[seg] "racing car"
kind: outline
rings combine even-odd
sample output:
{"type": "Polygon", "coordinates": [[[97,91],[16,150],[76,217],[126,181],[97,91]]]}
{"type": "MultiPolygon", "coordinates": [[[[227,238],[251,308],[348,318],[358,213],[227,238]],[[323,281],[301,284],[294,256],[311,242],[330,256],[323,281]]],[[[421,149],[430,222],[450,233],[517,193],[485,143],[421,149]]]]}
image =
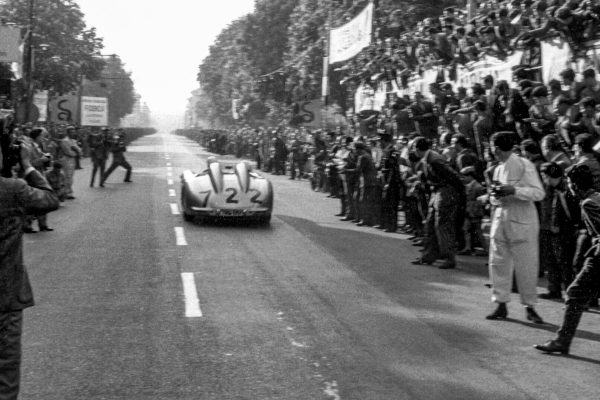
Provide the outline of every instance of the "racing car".
{"type": "Polygon", "coordinates": [[[273,205],[273,191],[271,182],[253,169],[247,162],[219,161],[211,156],[207,162],[207,169],[199,173],[195,173],[190,170],[184,171],[181,176],[181,202],[183,218],[187,221],[205,221],[210,219],[233,220],[243,219],[266,225],[270,222],[273,205]]]}

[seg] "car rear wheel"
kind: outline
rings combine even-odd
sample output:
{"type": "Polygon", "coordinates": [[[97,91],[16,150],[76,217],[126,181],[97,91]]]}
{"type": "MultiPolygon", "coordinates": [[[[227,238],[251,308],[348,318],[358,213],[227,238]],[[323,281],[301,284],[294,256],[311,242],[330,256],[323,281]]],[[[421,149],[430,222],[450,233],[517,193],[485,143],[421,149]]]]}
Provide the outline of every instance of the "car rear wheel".
{"type": "Polygon", "coordinates": [[[182,189],[181,192],[181,203],[183,219],[187,222],[191,222],[195,219],[193,215],[188,213],[187,210],[186,194],[184,189],[182,189]]]}

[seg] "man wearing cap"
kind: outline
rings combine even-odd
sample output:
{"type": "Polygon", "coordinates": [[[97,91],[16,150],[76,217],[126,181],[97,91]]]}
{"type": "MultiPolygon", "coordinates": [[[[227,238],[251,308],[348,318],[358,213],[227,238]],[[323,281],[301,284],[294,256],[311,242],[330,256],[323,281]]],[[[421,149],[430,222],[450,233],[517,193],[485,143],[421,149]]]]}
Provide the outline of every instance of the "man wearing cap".
{"type": "Polygon", "coordinates": [[[438,138],[438,128],[439,120],[437,115],[435,114],[433,104],[430,102],[425,100],[425,97],[419,92],[415,92],[415,101],[411,106],[410,111],[412,114],[412,118],[415,122],[415,125],[420,135],[431,140],[438,138]]]}
{"type": "Polygon", "coordinates": [[[596,79],[596,72],[592,67],[587,69],[582,72],[583,78],[582,82],[584,86],[580,94],[582,99],[588,97],[594,99],[595,103],[600,105],[600,83],[596,79]]]}
{"type": "Polygon", "coordinates": [[[90,154],[93,165],[90,184],[90,188],[94,186],[95,177],[97,172],[99,171],[99,176],[100,186],[103,187],[102,178],[105,173],[106,161],[108,157],[108,146],[107,137],[110,133],[109,128],[103,128],[101,132],[94,132],[89,134],[87,138],[89,149],[90,147],[90,154]]]}
{"type": "Polygon", "coordinates": [[[567,289],[574,277],[571,263],[572,259],[573,241],[575,233],[573,227],[575,222],[572,217],[573,213],[577,211],[577,205],[569,204],[573,197],[567,195],[566,183],[563,179],[564,171],[560,165],[554,162],[546,162],[541,165],[540,170],[546,193],[546,197],[540,202],[540,260],[541,268],[547,272],[548,286],[548,292],[538,295],[544,299],[562,299],[562,288],[567,289]]]}
{"type": "Polygon", "coordinates": [[[379,222],[380,218],[380,199],[377,195],[380,191],[380,184],[377,178],[377,170],[370,151],[364,142],[355,142],[355,148],[359,156],[357,164],[357,172],[362,179],[363,185],[360,203],[360,214],[361,220],[356,224],[362,226],[366,225],[373,226],[379,222]]]}
{"type": "Polygon", "coordinates": [[[537,301],[536,289],[539,269],[539,218],[534,202],[543,200],[545,193],[539,175],[534,165],[526,159],[518,156],[513,152],[515,132],[506,131],[493,134],[491,142],[491,150],[499,163],[493,173],[493,183],[490,201],[494,208],[491,218],[489,267],[492,286],[492,301],[498,304],[496,310],[485,318],[492,320],[505,320],[508,314],[507,304],[510,300],[510,295],[514,271],[522,303],[526,308],[526,318],[535,323],[543,323],[542,319],[535,311],[534,307],[537,301]]]}
{"type": "Polygon", "coordinates": [[[414,140],[413,148],[418,158],[420,158],[423,164],[424,177],[433,190],[425,223],[427,238],[422,256],[412,264],[431,264],[440,258],[444,262],[438,267],[442,269],[451,269],[456,267],[456,257],[457,233],[461,232],[464,215],[465,199],[465,187],[458,173],[450,167],[444,157],[430,149],[430,142],[425,138],[421,137],[414,140]]]}
{"type": "Polygon", "coordinates": [[[383,183],[383,187],[381,209],[381,218],[380,227],[387,232],[396,232],[397,228],[399,197],[400,193],[399,160],[399,154],[394,146],[391,134],[387,133],[380,133],[382,151],[382,155],[380,165],[380,170],[382,174],[383,183]]]}
{"type": "Polygon", "coordinates": [[[548,90],[544,85],[533,88],[532,92],[531,92],[534,104],[529,108],[529,116],[531,125],[534,135],[533,139],[538,140],[546,134],[553,133],[554,124],[556,120],[556,116],[554,115],[552,107],[548,98],[548,90]]]}
{"type": "Polygon", "coordinates": [[[589,133],[591,135],[597,140],[598,136],[600,136],[600,122],[597,116],[596,112],[596,108],[597,102],[591,97],[583,97],[579,104],[580,106],[580,112],[578,121],[571,124],[572,128],[581,132],[589,133]]]}

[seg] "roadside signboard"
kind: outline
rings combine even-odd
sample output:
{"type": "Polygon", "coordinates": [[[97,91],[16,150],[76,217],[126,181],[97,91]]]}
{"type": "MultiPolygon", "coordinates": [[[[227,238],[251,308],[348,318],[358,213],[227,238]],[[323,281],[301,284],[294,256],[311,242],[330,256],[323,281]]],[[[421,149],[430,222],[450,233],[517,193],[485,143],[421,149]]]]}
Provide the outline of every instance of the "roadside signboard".
{"type": "Polygon", "coordinates": [[[81,126],[108,126],[108,99],[103,97],[91,97],[83,96],[81,99],[81,126]]]}

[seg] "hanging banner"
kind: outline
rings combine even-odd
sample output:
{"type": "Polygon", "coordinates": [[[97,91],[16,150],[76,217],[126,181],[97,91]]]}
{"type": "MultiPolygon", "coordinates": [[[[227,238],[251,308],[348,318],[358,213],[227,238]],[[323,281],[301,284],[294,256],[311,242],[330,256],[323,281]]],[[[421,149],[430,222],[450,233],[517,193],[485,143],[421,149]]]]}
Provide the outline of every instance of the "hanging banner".
{"type": "Polygon", "coordinates": [[[332,64],[338,62],[344,61],[358,54],[361,50],[369,45],[371,41],[373,9],[373,3],[369,3],[365,9],[351,21],[341,27],[330,30],[329,63],[332,64]]]}
{"type": "Polygon", "coordinates": [[[21,29],[17,27],[0,25],[0,62],[10,63],[15,62],[21,63],[23,57],[20,49],[21,39],[21,29]]]}
{"type": "Polygon", "coordinates": [[[52,122],[57,123],[70,124],[75,122],[78,104],[78,96],[72,93],[67,95],[55,97],[49,101],[48,110],[48,119],[52,122]]]}
{"type": "Polygon", "coordinates": [[[33,105],[36,107],[38,116],[37,122],[46,122],[47,118],[48,110],[48,91],[39,91],[34,94],[33,101],[33,105]]]}
{"type": "Polygon", "coordinates": [[[542,64],[543,68],[542,70],[543,82],[547,83],[549,80],[554,79],[561,80],[560,76],[560,72],[570,66],[570,48],[567,42],[560,38],[546,40],[541,42],[542,64]]]}
{"type": "Polygon", "coordinates": [[[375,92],[371,86],[367,84],[361,84],[357,89],[355,93],[355,112],[358,113],[362,111],[375,109],[375,92]]]}
{"type": "Polygon", "coordinates": [[[522,51],[517,51],[504,60],[501,60],[494,57],[484,56],[482,60],[469,63],[457,69],[457,74],[456,87],[461,87],[470,88],[476,83],[482,83],[485,76],[489,75],[493,76],[495,82],[501,80],[505,80],[510,84],[512,81],[513,67],[521,64],[521,60],[523,53],[522,51]]]}
{"type": "Polygon", "coordinates": [[[83,96],[81,99],[81,126],[108,126],[108,99],[103,97],[91,97],[83,96]]]}

